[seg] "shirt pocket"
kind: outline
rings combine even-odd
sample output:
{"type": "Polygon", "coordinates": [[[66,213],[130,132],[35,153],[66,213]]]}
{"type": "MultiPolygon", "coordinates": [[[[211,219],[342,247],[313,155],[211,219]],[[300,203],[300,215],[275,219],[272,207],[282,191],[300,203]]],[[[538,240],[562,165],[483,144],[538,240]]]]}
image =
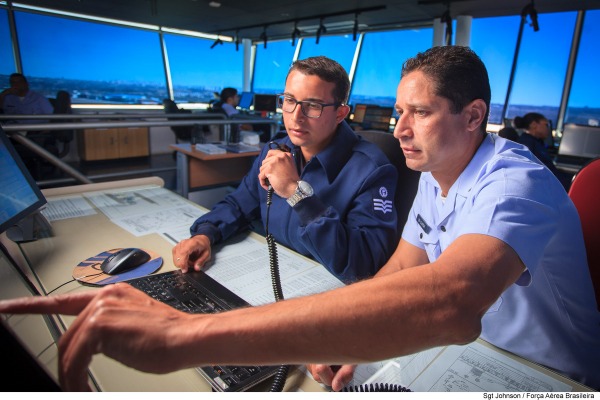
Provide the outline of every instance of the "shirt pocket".
{"type": "Polygon", "coordinates": [[[428,256],[429,262],[434,262],[439,256],[441,252],[440,247],[439,239],[437,234],[437,230],[432,229],[429,234],[422,232],[419,235],[419,239],[428,256]]]}

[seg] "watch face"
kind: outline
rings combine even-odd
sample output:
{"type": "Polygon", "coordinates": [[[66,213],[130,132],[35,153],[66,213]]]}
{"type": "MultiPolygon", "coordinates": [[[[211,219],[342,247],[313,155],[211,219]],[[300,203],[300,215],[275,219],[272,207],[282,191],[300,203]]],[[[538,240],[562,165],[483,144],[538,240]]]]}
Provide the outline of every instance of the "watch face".
{"type": "Polygon", "coordinates": [[[298,189],[307,196],[312,196],[313,194],[313,188],[307,182],[303,181],[299,181],[298,184],[298,189]]]}

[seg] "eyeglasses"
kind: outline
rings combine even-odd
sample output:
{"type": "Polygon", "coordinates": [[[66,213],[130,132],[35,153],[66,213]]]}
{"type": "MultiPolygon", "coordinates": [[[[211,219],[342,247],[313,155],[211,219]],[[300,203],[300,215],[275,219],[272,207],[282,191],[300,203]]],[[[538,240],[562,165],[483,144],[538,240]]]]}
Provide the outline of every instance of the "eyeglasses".
{"type": "Polygon", "coordinates": [[[300,104],[302,112],[306,117],[313,118],[319,118],[321,115],[324,107],[331,106],[339,106],[341,103],[325,103],[327,104],[311,101],[299,101],[291,97],[283,95],[278,95],[278,107],[282,109],[282,111],[290,113],[294,112],[298,104],[300,104]]]}

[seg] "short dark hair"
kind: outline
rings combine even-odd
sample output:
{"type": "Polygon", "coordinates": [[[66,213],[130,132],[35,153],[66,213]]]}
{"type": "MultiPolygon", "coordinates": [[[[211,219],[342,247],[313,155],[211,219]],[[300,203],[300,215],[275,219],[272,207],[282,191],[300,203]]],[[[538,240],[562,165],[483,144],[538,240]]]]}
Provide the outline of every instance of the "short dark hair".
{"type": "Polygon", "coordinates": [[[523,116],[518,116],[514,118],[513,123],[516,128],[521,129],[528,129],[530,125],[534,122],[538,122],[542,120],[548,120],[545,116],[539,113],[532,112],[526,114],[523,116]]]}
{"type": "Polygon", "coordinates": [[[348,75],[344,68],[336,61],[324,56],[317,56],[295,61],[288,72],[288,76],[293,71],[298,71],[307,75],[315,75],[327,82],[334,83],[333,95],[335,103],[341,105],[346,104],[349,94],[350,84],[348,75]]]}
{"type": "Polygon", "coordinates": [[[487,70],[480,58],[469,47],[459,46],[437,46],[418,54],[404,63],[401,74],[402,78],[411,72],[419,70],[434,80],[435,88],[435,94],[449,100],[451,104],[451,112],[456,114],[462,111],[466,105],[479,98],[485,102],[487,109],[482,125],[482,131],[485,132],[490,110],[491,92],[487,70]]]}
{"type": "Polygon", "coordinates": [[[236,96],[238,92],[237,89],[229,87],[222,89],[221,93],[220,94],[220,101],[222,102],[226,102],[228,98],[230,98],[236,96]]]}
{"type": "Polygon", "coordinates": [[[25,76],[21,73],[12,73],[9,77],[9,82],[10,82],[15,78],[20,78],[25,82],[27,83],[27,80],[25,76]]]}

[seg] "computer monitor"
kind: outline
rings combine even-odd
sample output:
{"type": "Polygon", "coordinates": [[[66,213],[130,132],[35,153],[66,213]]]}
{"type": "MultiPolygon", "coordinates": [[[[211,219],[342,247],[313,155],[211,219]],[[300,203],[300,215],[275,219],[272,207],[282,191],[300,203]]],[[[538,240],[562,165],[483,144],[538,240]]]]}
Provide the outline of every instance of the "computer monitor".
{"type": "Polygon", "coordinates": [[[374,105],[368,105],[365,112],[362,122],[362,128],[366,130],[379,130],[388,132],[390,128],[390,124],[392,116],[394,112],[394,108],[390,107],[382,107],[374,105]]]}
{"type": "Polygon", "coordinates": [[[274,113],[277,112],[277,95],[265,94],[254,94],[254,112],[270,112],[274,113]]]}
{"type": "Polygon", "coordinates": [[[562,156],[572,156],[586,158],[593,158],[600,157],[600,128],[578,125],[570,123],[565,125],[564,126],[561,141],[558,150],[558,154],[562,156]]]}
{"type": "Polygon", "coordinates": [[[239,100],[238,107],[242,109],[243,110],[249,110],[252,105],[254,96],[255,95],[251,92],[242,92],[239,100]]]}
{"type": "Polygon", "coordinates": [[[30,223],[22,225],[16,236],[21,238],[21,240],[33,240],[34,231],[24,232],[23,230],[30,226],[33,230],[34,219],[34,215],[39,208],[46,204],[46,200],[12,144],[4,131],[0,127],[0,233],[4,232],[8,230],[22,222],[27,218],[31,219],[30,223]]]}
{"type": "Polygon", "coordinates": [[[367,108],[367,104],[357,104],[354,109],[352,122],[358,124],[362,124],[367,108]]]}

